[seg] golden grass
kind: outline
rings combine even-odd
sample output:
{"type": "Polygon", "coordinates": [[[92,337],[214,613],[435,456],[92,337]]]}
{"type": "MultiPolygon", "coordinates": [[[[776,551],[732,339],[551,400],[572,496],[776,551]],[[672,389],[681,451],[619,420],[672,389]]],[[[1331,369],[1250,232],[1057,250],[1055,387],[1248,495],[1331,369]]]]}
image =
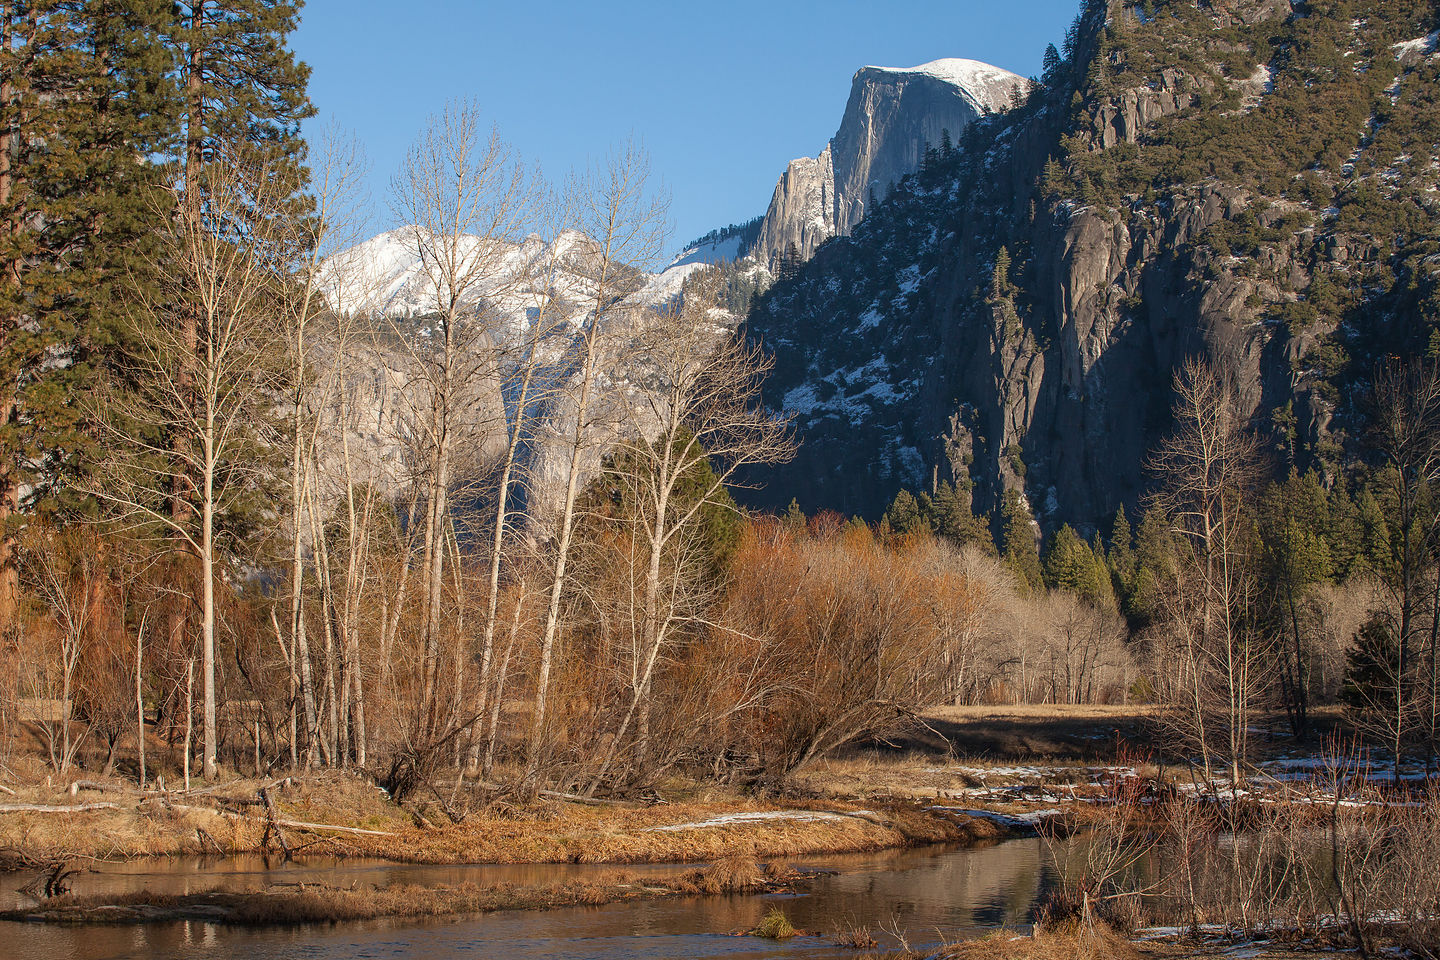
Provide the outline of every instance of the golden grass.
{"type": "MultiPolygon", "coordinates": [[[[695,789],[687,801],[649,807],[591,806],[549,801],[529,806],[481,811],[454,825],[438,812],[425,818],[431,827],[419,826],[409,810],[395,805],[368,780],[336,771],[306,775],[294,786],[272,790],[282,818],[386,832],[384,837],[286,827],[287,842],[309,854],[370,857],[416,863],[635,863],[717,861],[737,855],[766,860],[817,854],[863,852],[932,842],[966,842],[994,835],[987,822],[929,814],[915,804],[866,805],[876,813],[811,820],[778,819],[712,824],[670,831],[655,828],[693,824],[736,813],[815,809],[839,812],[855,811],[853,805],[837,801],[775,803],[709,789],[695,789]]],[[[50,805],[89,800],[116,802],[121,808],[71,814],[29,813],[0,814],[0,857],[7,850],[35,860],[74,858],[109,859],[259,851],[264,838],[264,822],[254,798],[261,781],[234,780],[205,795],[170,794],[173,803],[200,806],[220,801],[246,816],[169,808],[152,798],[143,801],[132,792],[82,793],[77,799],[60,788],[31,787],[20,800],[50,805]]]]}
{"type": "Polygon", "coordinates": [[[381,889],[320,887],[291,892],[269,892],[261,894],[208,893],[175,895],[137,893],[118,896],[58,897],[29,910],[0,914],[3,919],[29,919],[58,923],[123,923],[200,917],[237,925],[277,925],[396,918],[435,917],[513,909],[546,909],[563,906],[598,904],[665,895],[676,892],[661,881],[647,882],[638,875],[618,873],[589,880],[575,880],[543,886],[524,886],[508,883],[484,885],[469,883],[445,886],[397,885],[381,889]]]}
{"type": "Polygon", "coordinates": [[[772,907],[755,927],[749,931],[749,935],[768,939],[777,940],[789,939],[797,935],[797,931],[784,912],[777,907],[772,907]]]}
{"type": "Polygon", "coordinates": [[[680,883],[694,887],[694,892],[712,894],[753,891],[767,888],[772,882],[766,870],[753,858],[742,855],[732,855],[719,860],[704,869],[685,873],[680,879],[680,883]]]}
{"type": "Polygon", "coordinates": [[[945,960],[1140,960],[1134,944],[1120,936],[1102,923],[1088,925],[1072,924],[1057,930],[1038,931],[1034,936],[1025,936],[1003,930],[984,938],[954,945],[937,955],[945,960]]]}

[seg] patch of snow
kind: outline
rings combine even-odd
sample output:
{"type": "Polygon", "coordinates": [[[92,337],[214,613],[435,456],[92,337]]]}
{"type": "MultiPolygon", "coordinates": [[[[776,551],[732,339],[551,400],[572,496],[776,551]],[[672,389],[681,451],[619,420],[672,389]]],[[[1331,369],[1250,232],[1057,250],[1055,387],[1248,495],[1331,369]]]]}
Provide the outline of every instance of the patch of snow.
{"type": "Polygon", "coordinates": [[[873,816],[872,812],[867,810],[856,811],[851,814],[842,814],[825,811],[785,810],[787,811],[765,811],[728,814],[704,820],[646,828],[643,832],[675,832],[738,824],[772,821],[812,822],[823,821],[836,821],[873,816]]]}
{"type": "Polygon", "coordinates": [[[920,284],[920,270],[918,265],[912,264],[898,274],[899,286],[900,293],[907,296],[917,290],[920,284]]]}
{"type": "Polygon", "coordinates": [[[1063,811],[1057,808],[1051,808],[1013,815],[978,809],[942,806],[930,806],[925,809],[930,810],[960,814],[978,819],[983,819],[1013,829],[1034,829],[1044,822],[1063,815],[1063,811]]]}
{"type": "Polygon", "coordinates": [[[786,392],[782,400],[782,407],[785,411],[800,414],[807,414],[812,413],[820,403],[813,384],[806,384],[786,392]]]}
{"type": "Polygon", "coordinates": [[[1429,54],[1435,52],[1440,43],[1440,30],[1426,36],[1405,41],[1391,45],[1397,59],[1403,60],[1410,56],[1429,54]]]}
{"type": "Polygon", "coordinates": [[[857,330],[865,330],[874,328],[879,326],[884,317],[873,305],[858,317],[857,326],[857,330]]]}
{"type": "Polygon", "coordinates": [[[736,233],[708,243],[693,245],[679,252],[665,270],[692,264],[713,264],[723,261],[735,261],[742,255],[740,234],[736,233]]]}
{"type": "Polygon", "coordinates": [[[913,67],[892,67],[868,66],[861,69],[894,74],[920,74],[952,84],[961,89],[981,112],[1001,112],[1010,106],[1010,91],[1017,86],[1028,87],[1029,82],[1019,75],[983,62],[960,58],[943,58],[913,67]]]}

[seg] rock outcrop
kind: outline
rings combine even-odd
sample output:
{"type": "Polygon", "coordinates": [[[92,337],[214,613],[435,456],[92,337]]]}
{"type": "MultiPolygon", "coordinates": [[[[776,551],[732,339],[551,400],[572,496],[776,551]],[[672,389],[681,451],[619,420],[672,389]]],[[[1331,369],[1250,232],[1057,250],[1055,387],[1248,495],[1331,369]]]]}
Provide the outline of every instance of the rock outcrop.
{"type": "Polygon", "coordinates": [[[939,150],[946,136],[956,142],[968,125],[982,116],[1008,109],[1018,91],[1028,88],[1027,80],[1002,69],[972,60],[943,59],[912,68],[863,67],[854,75],[849,99],[837,134],[817,157],[792,160],[779,181],[751,254],[773,271],[792,248],[800,260],[808,260],[826,239],[849,234],[864,216],[872,197],[883,198],[893,184],[921,168],[927,147],[939,150]]]}

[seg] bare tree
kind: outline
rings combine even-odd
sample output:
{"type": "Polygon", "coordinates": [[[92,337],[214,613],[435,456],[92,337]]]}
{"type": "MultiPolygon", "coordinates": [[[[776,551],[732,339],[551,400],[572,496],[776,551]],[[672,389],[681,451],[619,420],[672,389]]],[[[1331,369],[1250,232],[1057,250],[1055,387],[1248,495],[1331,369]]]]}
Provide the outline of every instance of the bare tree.
{"type": "Polygon", "coordinates": [[[1233,787],[1239,786],[1248,750],[1248,732],[1255,699],[1264,681],[1266,640],[1255,628],[1255,607],[1259,590],[1250,502],[1258,479],[1258,453],[1243,417],[1233,387],[1207,362],[1192,358],[1175,377],[1175,432],[1161,445],[1150,466],[1164,486],[1159,500],[1172,522],[1181,553],[1166,626],[1178,636],[1183,654],[1181,732],[1202,754],[1207,778],[1212,770],[1212,752],[1219,746],[1233,787]]]}
{"type": "Polygon", "coordinates": [[[1440,550],[1440,406],[1440,365],[1417,362],[1384,364],[1375,373],[1369,444],[1383,456],[1386,467],[1379,475],[1379,487],[1387,502],[1389,527],[1388,556],[1384,557],[1377,572],[1388,593],[1394,621],[1393,662],[1383,665],[1391,675],[1383,686],[1389,703],[1373,703],[1369,712],[1378,718],[1397,759],[1414,723],[1420,724],[1434,746],[1440,722],[1440,577],[1435,576],[1437,554],[1440,550]]]}
{"type": "Polygon", "coordinates": [[[772,363],[760,348],[722,325],[712,283],[692,286],[681,306],[641,320],[629,371],[631,418],[627,431],[611,452],[607,475],[620,489],[623,509],[619,517],[637,551],[636,562],[638,603],[630,650],[631,698],[609,751],[591,785],[591,792],[603,780],[633,721],[637,727],[635,750],[639,764],[644,766],[650,733],[651,692],[656,666],[675,628],[695,616],[694,594],[714,591],[705,581],[713,572],[698,564],[686,541],[711,510],[734,508],[725,488],[743,467],[787,461],[795,450],[788,420],[768,412],[760,402],[760,387],[772,363]]]}
{"type": "Polygon", "coordinates": [[[272,180],[265,164],[242,157],[218,158],[197,174],[205,182],[203,217],[164,217],[163,252],[151,266],[160,281],[157,293],[136,290],[140,303],[127,332],[133,347],[125,373],[132,389],[99,389],[93,412],[110,455],[96,464],[84,490],[108,506],[119,521],[133,526],[169,529],[200,563],[201,584],[204,774],[213,779],[217,771],[215,584],[220,553],[217,537],[219,520],[238,507],[268,475],[253,439],[266,426],[278,385],[273,359],[284,354],[275,318],[277,288],[294,253],[293,236],[286,234],[281,179],[272,180]],[[187,509],[172,509],[175,490],[185,490],[187,509]]]}
{"type": "Polygon", "coordinates": [[[584,314],[569,359],[572,370],[565,395],[558,398],[551,438],[564,455],[564,487],[554,524],[553,560],[537,670],[526,782],[534,787],[540,768],[555,644],[559,633],[562,600],[567,582],[566,572],[574,531],[576,501],[587,466],[586,458],[601,437],[596,421],[615,414],[597,401],[609,337],[629,310],[640,309],[623,298],[637,291],[643,271],[658,260],[666,232],[667,203],[651,191],[647,158],[635,144],[629,144],[611,155],[606,165],[571,185],[584,247],[569,262],[586,285],[584,314]]]}
{"type": "Polygon", "coordinates": [[[405,353],[410,379],[406,394],[413,406],[412,424],[419,486],[414,502],[424,510],[421,566],[425,616],[422,685],[413,730],[412,762],[424,765],[439,742],[451,740],[480,714],[478,710],[442,719],[439,709],[443,603],[447,554],[454,556],[455,533],[450,501],[455,484],[472,482],[502,429],[505,416],[500,388],[501,350],[507,316],[501,304],[524,273],[514,266],[519,240],[533,219],[534,190],[525,171],[496,131],[484,132],[477,107],[457,102],[432,119],[413,146],[393,184],[393,202],[428,285],[417,317],[390,318],[391,330],[405,353]],[[469,463],[456,462],[459,455],[473,458],[469,463]]]}
{"type": "Polygon", "coordinates": [[[47,615],[40,634],[49,649],[33,657],[36,679],[33,693],[43,708],[37,712],[38,725],[46,740],[52,767],[61,774],[67,773],[80,747],[93,728],[88,724],[82,726],[78,737],[73,734],[77,688],[82,664],[95,640],[95,621],[102,615],[96,583],[104,576],[102,561],[88,530],[58,531],[48,528],[34,528],[21,553],[20,579],[43,604],[47,615]]]}
{"type": "Polygon", "coordinates": [[[344,250],[355,242],[360,181],[366,167],[358,144],[331,127],[320,138],[310,184],[313,212],[302,225],[301,254],[280,300],[289,373],[286,393],[290,447],[289,502],[290,566],[288,659],[295,663],[304,710],[301,734],[305,743],[305,763],[313,763],[318,734],[317,712],[310,651],[304,616],[305,545],[308,541],[302,519],[308,498],[326,395],[333,389],[343,355],[343,332],[330,323],[317,337],[317,326],[332,316],[324,300],[339,300],[357,280],[355,265],[344,261],[344,250]],[[323,344],[330,348],[317,357],[317,346],[323,344]]]}

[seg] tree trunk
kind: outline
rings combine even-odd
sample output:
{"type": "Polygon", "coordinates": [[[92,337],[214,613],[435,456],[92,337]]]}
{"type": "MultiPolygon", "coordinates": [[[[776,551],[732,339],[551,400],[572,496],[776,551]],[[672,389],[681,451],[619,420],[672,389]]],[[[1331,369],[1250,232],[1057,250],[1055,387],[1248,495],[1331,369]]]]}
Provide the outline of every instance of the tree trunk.
{"type": "Polygon", "coordinates": [[[135,656],[135,691],[137,728],[137,751],[139,787],[143,790],[146,785],[146,758],[142,677],[144,625],[143,621],[137,632],[135,656]]]}

